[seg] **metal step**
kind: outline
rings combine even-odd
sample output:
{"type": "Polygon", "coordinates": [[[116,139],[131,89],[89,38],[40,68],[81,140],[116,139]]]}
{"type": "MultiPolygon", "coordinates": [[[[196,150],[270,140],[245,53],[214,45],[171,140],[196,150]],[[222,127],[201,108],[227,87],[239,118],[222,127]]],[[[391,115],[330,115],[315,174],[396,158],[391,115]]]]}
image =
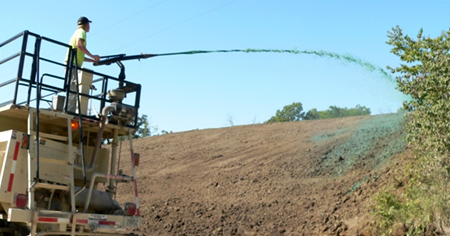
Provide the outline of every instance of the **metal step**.
{"type": "Polygon", "coordinates": [[[60,185],[44,183],[38,183],[34,185],[34,188],[41,188],[50,189],[61,190],[68,191],[70,190],[70,186],[60,185]]]}

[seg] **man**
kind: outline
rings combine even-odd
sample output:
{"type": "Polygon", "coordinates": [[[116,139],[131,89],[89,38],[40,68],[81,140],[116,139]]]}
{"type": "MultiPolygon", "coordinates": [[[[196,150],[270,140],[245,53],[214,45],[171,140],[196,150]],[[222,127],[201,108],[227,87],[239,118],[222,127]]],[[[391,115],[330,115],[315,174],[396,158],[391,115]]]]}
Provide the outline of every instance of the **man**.
{"type": "MultiPolygon", "coordinates": [[[[84,17],[80,17],[78,20],[78,29],[75,31],[70,40],[69,45],[77,49],[77,59],[76,59],[78,67],[81,67],[84,61],[91,62],[95,62],[99,61],[100,57],[98,55],[94,55],[90,53],[88,49],[86,47],[86,33],[90,31],[90,23],[93,23],[88,18],[84,17]],[[91,58],[85,58],[85,55],[87,55],[91,58]]],[[[68,56],[66,56],[66,63],[68,60],[68,56]]]]}
{"type": "MultiPolygon", "coordinates": [[[[87,44],[86,39],[86,33],[90,31],[90,23],[93,23],[89,19],[83,16],[79,18],[77,24],[78,24],[78,28],[74,33],[71,38],[69,44],[73,48],[77,48],[77,53],[76,57],[73,63],[77,65],[78,69],[82,67],[84,61],[96,63],[100,60],[100,56],[94,55],[87,49],[86,44],[87,44]],[[86,54],[89,57],[85,57],[86,54]]],[[[71,83],[70,88],[71,91],[76,92],[76,86],[78,74],[82,71],[77,71],[75,65],[72,71],[72,76],[70,79],[71,83]]],[[[75,112],[77,102],[75,94],[70,94],[68,104],[67,111],[75,112]]],[[[69,53],[67,53],[65,61],[66,65],[69,60],[69,53]]]]}

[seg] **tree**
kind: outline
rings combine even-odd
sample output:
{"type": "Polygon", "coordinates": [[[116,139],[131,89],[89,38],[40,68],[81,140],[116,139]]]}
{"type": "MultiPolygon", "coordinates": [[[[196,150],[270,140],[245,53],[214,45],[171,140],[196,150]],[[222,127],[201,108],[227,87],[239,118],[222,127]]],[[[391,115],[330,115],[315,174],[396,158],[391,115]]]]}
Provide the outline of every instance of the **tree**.
{"type": "Polygon", "coordinates": [[[282,110],[278,110],[276,111],[276,115],[271,117],[266,123],[283,122],[295,121],[299,121],[303,119],[304,115],[302,104],[302,103],[299,102],[295,103],[295,102],[290,105],[288,105],[284,106],[282,110]]]}
{"type": "Polygon", "coordinates": [[[320,114],[320,112],[315,108],[314,108],[310,110],[305,114],[304,119],[305,120],[312,120],[321,119],[320,114]]]}
{"type": "Polygon", "coordinates": [[[305,113],[303,112],[302,103],[299,102],[284,106],[282,110],[277,110],[276,115],[271,117],[266,123],[282,122],[295,121],[306,120],[323,119],[344,117],[353,116],[370,115],[371,113],[370,109],[364,106],[358,105],[354,108],[340,108],[336,106],[330,106],[328,110],[323,111],[319,111],[315,108],[312,109],[305,113]]]}
{"type": "Polygon", "coordinates": [[[226,121],[228,122],[226,124],[231,127],[235,126],[234,125],[234,123],[233,119],[234,121],[234,116],[230,114],[229,113],[226,121]]]}
{"type": "Polygon", "coordinates": [[[365,107],[358,104],[356,107],[348,110],[348,116],[353,116],[370,115],[371,113],[370,108],[365,107]]]}
{"type": "Polygon", "coordinates": [[[133,138],[137,138],[151,136],[151,132],[150,129],[151,127],[149,122],[148,121],[147,115],[144,114],[140,117],[138,117],[138,122],[137,124],[138,128],[136,132],[133,136],[133,138]]]}
{"type": "Polygon", "coordinates": [[[354,108],[340,108],[336,106],[330,106],[328,110],[323,111],[319,111],[315,108],[308,111],[304,117],[304,120],[323,119],[335,118],[344,117],[354,116],[369,115],[371,114],[370,108],[365,107],[365,106],[358,105],[354,108]]]}
{"type": "MultiPolygon", "coordinates": [[[[404,108],[407,112],[406,127],[408,133],[407,140],[416,160],[412,163],[413,167],[409,171],[408,184],[405,192],[405,197],[399,196],[395,205],[387,205],[384,209],[391,209],[399,214],[390,214],[389,219],[393,226],[397,223],[413,222],[410,228],[414,233],[418,234],[423,231],[434,222],[441,230],[449,225],[450,210],[448,206],[450,187],[450,129],[450,54],[450,31],[443,32],[437,38],[424,37],[422,28],[415,39],[403,34],[402,30],[398,26],[388,33],[388,44],[392,46],[391,52],[400,58],[404,62],[399,67],[395,68],[388,67],[392,73],[397,73],[398,89],[412,98],[404,103],[404,108]],[[399,210],[399,206],[405,207],[399,210]],[[395,222],[393,218],[400,222],[395,222]]],[[[381,202],[395,202],[386,198],[381,198],[381,202]]]]}

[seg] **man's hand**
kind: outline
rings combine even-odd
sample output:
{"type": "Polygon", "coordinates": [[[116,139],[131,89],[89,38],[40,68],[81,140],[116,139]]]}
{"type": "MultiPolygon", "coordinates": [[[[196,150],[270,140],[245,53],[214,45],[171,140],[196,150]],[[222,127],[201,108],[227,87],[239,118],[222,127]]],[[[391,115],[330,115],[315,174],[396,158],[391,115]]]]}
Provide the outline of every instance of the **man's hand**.
{"type": "Polygon", "coordinates": [[[94,62],[98,62],[100,60],[100,56],[98,55],[93,55],[92,57],[94,60],[94,62]]]}

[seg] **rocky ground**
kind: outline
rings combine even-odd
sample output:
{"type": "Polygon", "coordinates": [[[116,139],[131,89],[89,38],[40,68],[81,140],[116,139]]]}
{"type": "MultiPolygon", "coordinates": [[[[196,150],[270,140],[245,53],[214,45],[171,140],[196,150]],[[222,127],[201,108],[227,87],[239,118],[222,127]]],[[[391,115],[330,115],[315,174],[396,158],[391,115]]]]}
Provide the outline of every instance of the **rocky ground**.
{"type": "MultiPolygon", "coordinates": [[[[371,198],[390,177],[396,165],[401,165],[399,156],[405,149],[402,114],[382,115],[322,120],[240,126],[218,129],[197,130],[138,139],[133,141],[134,151],[141,154],[140,165],[137,169],[139,196],[144,227],[134,233],[141,235],[370,235],[366,227],[370,221],[368,214],[371,198]]],[[[133,197],[132,185],[119,185],[119,192],[124,193],[117,200],[133,197]]],[[[125,173],[130,169],[128,152],[123,151],[121,165],[125,173]]],[[[122,150],[128,150],[128,142],[123,142],[122,150]]]]}

